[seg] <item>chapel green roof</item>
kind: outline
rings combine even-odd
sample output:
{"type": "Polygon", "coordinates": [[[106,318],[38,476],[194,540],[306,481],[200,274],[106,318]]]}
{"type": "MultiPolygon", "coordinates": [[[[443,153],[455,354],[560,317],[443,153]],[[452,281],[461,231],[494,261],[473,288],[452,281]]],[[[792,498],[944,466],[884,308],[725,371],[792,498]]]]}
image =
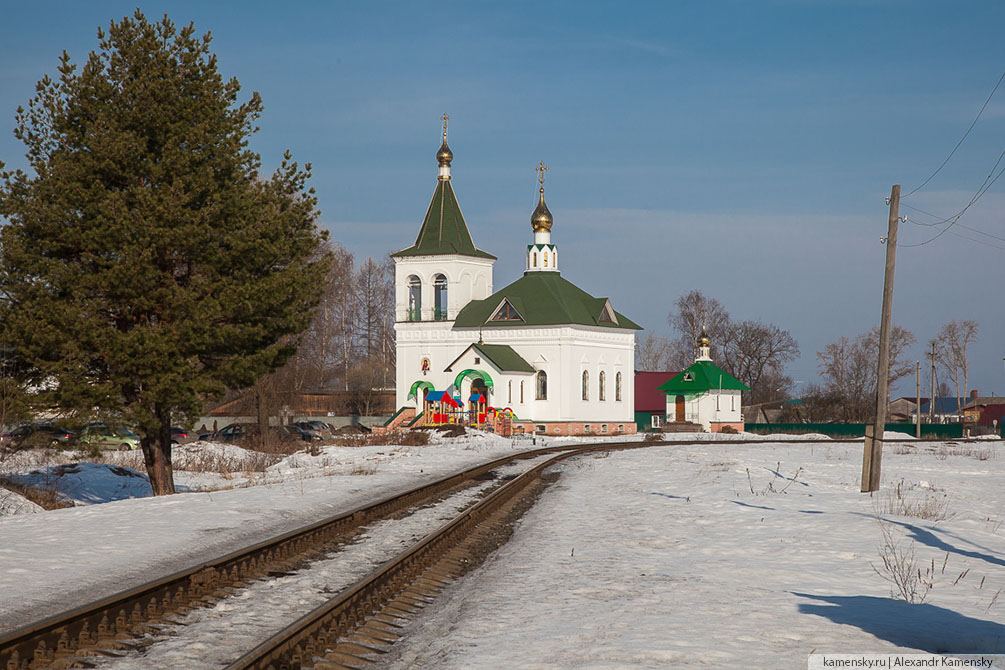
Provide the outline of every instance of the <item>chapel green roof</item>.
{"type": "Polygon", "coordinates": [[[536,371],[528,362],[509,345],[477,343],[471,345],[445,369],[450,372],[453,366],[468,350],[472,348],[479,352],[483,358],[487,360],[502,372],[523,372],[532,373],[536,371]]]}
{"type": "Polygon", "coordinates": [[[460,255],[491,259],[496,257],[475,247],[465,222],[449,179],[439,179],[430,204],[416,240],[411,247],[392,253],[390,257],[399,257],[433,255],[460,255]]]}
{"type": "Polygon", "coordinates": [[[710,361],[700,360],[656,388],[669,394],[701,393],[717,389],[749,391],[749,387],[745,385],[710,361]]]}
{"type": "Polygon", "coordinates": [[[602,321],[601,316],[609,303],[608,298],[595,298],[565,279],[558,272],[526,272],[523,277],[485,299],[472,301],[460,310],[454,322],[454,328],[466,328],[475,327],[496,328],[517,327],[529,325],[583,325],[619,329],[643,329],[623,314],[613,311],[617,321],[602,321]],[[504,301],[508,301],[521,318],[507,321],[490,321],[504,301]]]}

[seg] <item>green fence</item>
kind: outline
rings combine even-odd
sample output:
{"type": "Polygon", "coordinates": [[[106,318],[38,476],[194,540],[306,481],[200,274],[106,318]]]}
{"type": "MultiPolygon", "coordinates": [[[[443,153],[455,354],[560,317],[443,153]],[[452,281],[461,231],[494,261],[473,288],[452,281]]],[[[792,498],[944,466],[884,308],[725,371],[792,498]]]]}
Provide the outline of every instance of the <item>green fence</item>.
{"type": "MultiPolygon", "coordinates": [[[[857,423],[746,423],[744,430],[748,432],[759,434],[798,434],[817,433],[836,438],[856,438],[865,436],[865,427],[873,424],[857,423]]],[[[963,435],[963,424],[923,424],[921,426],[921,439],[960,439],[963,435]]],[[[913,437],[916,428],[914,423],[888,423],[884,426],[886,431],[903,433],[913,437]]]]}

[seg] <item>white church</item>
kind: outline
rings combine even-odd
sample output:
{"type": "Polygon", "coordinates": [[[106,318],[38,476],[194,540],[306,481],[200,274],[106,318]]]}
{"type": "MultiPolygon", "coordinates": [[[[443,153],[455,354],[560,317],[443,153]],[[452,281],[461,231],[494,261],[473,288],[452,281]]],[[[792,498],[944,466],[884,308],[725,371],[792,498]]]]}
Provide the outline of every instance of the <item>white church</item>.
{"type": "Polygon", "coordinates": [[[554,435],[634,433],[634,360],[636,323],[615,310],[609,298],[595,298],[561,276],[558,247],[550,239],[554,220],[544,201],[544,164],[539,165],[540,198],[531,218],[533,239],[526,247],[526,268],[522,278],[494,292],[493,267],[496,257],[475,246],[456,199],[451,178],[452,151],[448,148],[445,116],[442,144],[436,156],[439,166],[435,191],[414,244],[390,255],[395,263],[396,400],[399,411],[392,425],[413,427],[446,423],[475,423],[499,430],[554,435]]]}

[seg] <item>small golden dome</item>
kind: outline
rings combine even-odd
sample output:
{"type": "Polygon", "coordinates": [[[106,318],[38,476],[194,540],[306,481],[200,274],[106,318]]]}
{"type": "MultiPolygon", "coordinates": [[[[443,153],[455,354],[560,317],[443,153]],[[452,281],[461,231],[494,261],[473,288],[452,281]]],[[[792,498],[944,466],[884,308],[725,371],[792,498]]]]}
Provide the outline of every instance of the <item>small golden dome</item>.
{"type": "Polygon", "coordinates": [[[703,328],[702,332],[697,339],[697,343],[699,347],[706,347],[710,346],[710,338],[703,328]]]}
{"type": "Polygon", "coordinates": [[[541,187],[539,202],[531,217],[531,221],[532,227],[535,232],[540,231],[550,231],[553,225],[553,218],[545,202],[543,193],[545,193],[541,187]]]}
{"type": "Polygon", "coordinates": [[[453,155],[448,145],[445,137],[436,155],[437,160],[440,166],[444,166],[449,167],[453,159],[453,155]]]}

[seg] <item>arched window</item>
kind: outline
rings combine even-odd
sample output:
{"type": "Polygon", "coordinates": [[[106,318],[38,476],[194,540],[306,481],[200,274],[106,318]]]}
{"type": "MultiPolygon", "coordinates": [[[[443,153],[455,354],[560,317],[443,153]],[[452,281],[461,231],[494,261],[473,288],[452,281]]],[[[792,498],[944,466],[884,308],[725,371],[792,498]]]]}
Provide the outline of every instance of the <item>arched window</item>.
{"type": "Polygon", "coordinates": [[[447,278],[442,274],[437,274],[434,279],[434,320],[447,320],[447,278]]]}
{"type": "Polygon", "coordinates": [[[589,376],[588,371],[584,370],[582,374],[582,400],[587,401],[589,400],[589,376]]]}
{"type": "Polygon", "coordinates": [[[509,381],[508,384],[507,403],[512,403],[512,381],[509,381]]]}
{"type": "Polygon", "coordinates": [[[619,402],[622,401],[622,374],[620,371],[616,373],[615,384],[615,400],[619,402]]]}
{"type": "Polygon", "coordinates": [[[543,265],[544,267],[548,267],[548,254],[546,251],[543,255],[543,265]]]}
{"type": "Polygon", "coordinates": [[[600,371],[598,378],[599,385],[598,394],[598,398],[601,402],[606,400],[606,375],[605,371],[600,371]]]}
{"type": "Polygon", "coordinates": [[[519,401],[522,405],[524,402],[524,381],[520,381],[520,392],[519,401]]]}
{"type": "Polygon", "coordinates": [[[408,279],[408,321],[421,321],[421,281],[417,275],[411,275],[408,279]]]}
{"type": "Polygon", "coordinates": [[[542,370],[537,373],[536,379],[537,383],[537,390],[536,399],[541,400],[547,399],[547,375],[545,371],[542,370]]]}
{"type": "Polygon", "coordinates": [[[532,257],[532,267],[537,267],[537,252],[533,252],[532,257]]]}

